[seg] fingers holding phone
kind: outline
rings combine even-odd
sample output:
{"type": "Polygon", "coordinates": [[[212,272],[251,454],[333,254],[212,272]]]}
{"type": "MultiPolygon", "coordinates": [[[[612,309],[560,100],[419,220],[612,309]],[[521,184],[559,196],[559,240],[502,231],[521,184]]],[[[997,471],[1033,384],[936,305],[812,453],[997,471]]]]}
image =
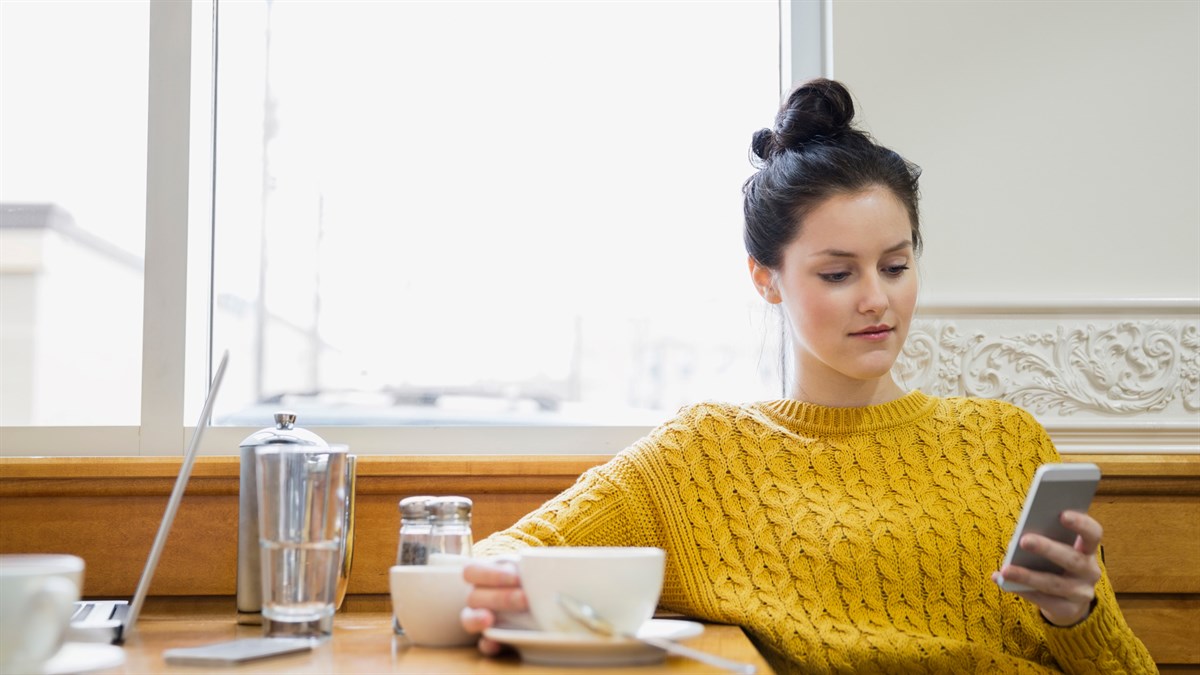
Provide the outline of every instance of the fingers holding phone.
{"type": "Polygon", "coordinates": [[[1095,594],[1095,584],[1099,581],[1101,573],[1096,554],[1102,534],[1101,525],[1089,516],[1075,512],[1064,512],[1062,516],[1062,525],[1077,533],[1075,544],[1069,545],[1038,534],[1025,534],[1019,543],[1022,550],[1044,558],[1061,568],[1061,572],[1038,571],[1007,563],[992,578],[1003,587],[1007,585],[1028,590],[1013,590],[1014,593],[1039,606],[1046,619],[1056,625],[1065,626],[1077,623],[1088,616],[1095,594]]]}
{"type": "Polygon", "coordinates": [[[1095,594],[1094,588],[1101,575],[1096,555],[1103,533],[1100,523],[1086,514],[1100,479],[1099,468],[1093,464],[1047,464],[1037,470],[1002,566],[992,577],[1003,589],[1015,593],[1039,606],[1047,620],[1057,625],[1071,625],[1087,617],[1095,594]]]}

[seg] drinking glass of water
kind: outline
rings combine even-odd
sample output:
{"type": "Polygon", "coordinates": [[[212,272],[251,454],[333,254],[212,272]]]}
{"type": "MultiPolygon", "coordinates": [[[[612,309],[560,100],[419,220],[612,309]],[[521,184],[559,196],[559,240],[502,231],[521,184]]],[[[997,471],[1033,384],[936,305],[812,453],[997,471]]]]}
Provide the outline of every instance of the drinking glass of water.
{"type": "Polygon", "coordinates": [[[347,452],[345,446],[326,447],[276,444],[256,448],[257,487],[263,599],[262,612],[274,635],[324,637],[331,633],[344,526],[347,452]]]}

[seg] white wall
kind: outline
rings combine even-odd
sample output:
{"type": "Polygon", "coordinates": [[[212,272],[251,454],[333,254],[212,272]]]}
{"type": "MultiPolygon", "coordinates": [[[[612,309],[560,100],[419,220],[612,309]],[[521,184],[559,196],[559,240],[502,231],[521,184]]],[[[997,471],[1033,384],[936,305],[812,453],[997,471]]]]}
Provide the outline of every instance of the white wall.
{"type": "Polygon", "coordinates": [[[897,371],[906,385],[937,394],[967,394],[1007,399],[1028,408],[1044,422],[1061,450],[1076,452],[1200,452],[1200,1],[1041,0],[1037,2],[874,0],[833,0],[833,76],[852,88],[863,123],[879,140],[923,167],[922,310],[897,371]]]}
{"type": "Polygon", "coordinates": [[[922,190],[927,250],[923,261],[926,290],[930,295],[1062,295],[1090,297],[1200,297],[1200,4],[1195,0],[1150,1],[1042,0],[1035,2],[984,1],[835,0],[833,11],[834,76],[848,84],[857,99],[863,120],[879,140],[923,167],[922,190]]]}

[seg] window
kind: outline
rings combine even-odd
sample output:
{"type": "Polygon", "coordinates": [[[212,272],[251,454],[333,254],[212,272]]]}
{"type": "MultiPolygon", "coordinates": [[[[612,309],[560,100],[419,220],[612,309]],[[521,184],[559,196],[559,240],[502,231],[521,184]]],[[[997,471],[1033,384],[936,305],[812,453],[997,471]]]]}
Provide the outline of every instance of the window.
{"type": "Polygon", "coordinates": [[[138,366],[144,373],[140,422],[116,418],[92,421],[86,437],[8,425],[0,453],[175,454],[200,406],[211,349],[231,349],[231,369],[221,396],[204,452],[228,455],[248,430],[266,425],[277,407],[297,409],[304,425],[333,424],[320,433],[366,452],[602,452],[616,450],[684,403],[702,398],[760,398],[777,394],[773,346],[747,280],[740,240],[740,184],[750,172],[746,150],[752,130],[768,124],[779,95],[780,7],[774,2],[521,3],[203,3],[151,5],[149,52],[166,75],[149,77],[150,166],[142,188],[148,203],[145,333],[138,366]],[[180,80],[192,91],[190,133],[167,133],[180,80]],[[191,215],[182,259],[177,222],[161,217],[155,199],[191,215]],[[180,203],[177,167],[191,165],[190,202],[180,203]],[[186,263],[188,287],[161,280],[186,263]],[[215,124],[206,114],[215,62],[215,124]],[[179,31],[193,30],[191,45],[179,46],[179,31]],[[205,53],[215,24],[216,54],[205,53]]]}
{"type": "Polygon", "coordinates": [[[0,9],[0,269],[0,425],[137,425],[139,420],[142,323],[142,291],[146,155],[148,2],[89,2],[57,3],[5,1],[0,9]]]}
{"type": "Polygon", "coordinates": [[[685,403],[705,398],[763,398],[778,390],[771,357],[763,360],[761,303],[748,283],[740,237],[740,185],[752,170],[745,156],[751,132],[766,123],[778,97],[778,8],[767,2],[331,3],[222,4],[219,22],[214,336],[252,373],[219,400],[218,418],[250,426],[283,405],[313,424],[654,424],[685,403]]]}

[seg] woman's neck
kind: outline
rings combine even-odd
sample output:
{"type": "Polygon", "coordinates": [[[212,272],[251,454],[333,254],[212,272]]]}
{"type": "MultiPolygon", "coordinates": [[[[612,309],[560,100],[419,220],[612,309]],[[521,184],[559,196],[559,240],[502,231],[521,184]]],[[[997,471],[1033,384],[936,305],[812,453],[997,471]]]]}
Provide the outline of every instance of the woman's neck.
{"type": "Polygon", "coordinates": [[[813,382],[799,376],[790,393],[790,398],[804,402],[822,406],[843,408],[854,407],[863,407],[887,403],[903,397],[906,393],[888,375],[875,380],[843,382],[841,383],[813,382]]]}

